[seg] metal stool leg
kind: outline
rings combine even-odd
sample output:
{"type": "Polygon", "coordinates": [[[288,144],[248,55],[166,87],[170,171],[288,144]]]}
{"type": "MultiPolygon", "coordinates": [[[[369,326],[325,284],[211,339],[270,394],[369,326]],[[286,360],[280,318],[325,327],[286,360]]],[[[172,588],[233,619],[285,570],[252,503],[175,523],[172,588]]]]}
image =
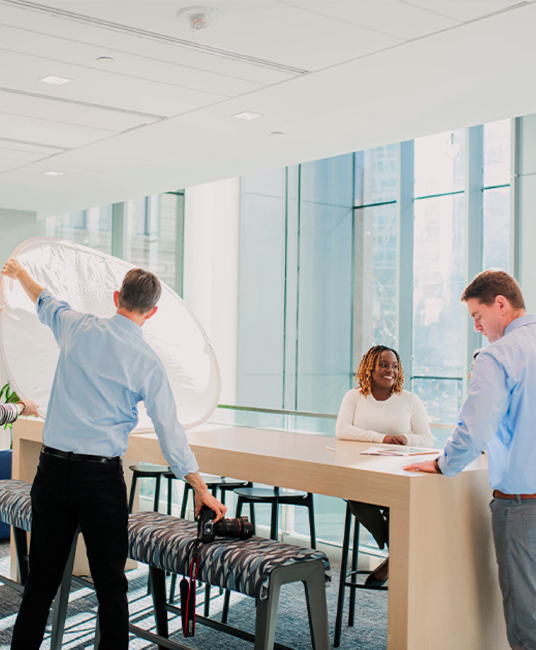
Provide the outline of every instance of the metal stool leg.
{"type": "Polygon", "coordinates": [[[61,583],[53,604],[53,620],[50,641],[50,650],[60,650],[62,646],[62,641],[64,632],[67,609],[75,555],[78,537],[80,530],[79,528],[75,533],[72,544],[70,553],[64,571],[61,583]]]}
{"type": "Polygon", "coordinates": [[[278,524],[279,506],[279,502],[276,497],[272,502],[271,517],[270,538],[273,540],[278,540],[278,524]]]}
{"type": "Polygon", "coordinates": [[[230,598],[230,591],[226,589],[224,596],[224,601],[222,611],[221,621],[222,623],[226,623],[227,621],[229,608],[230,598]]]}
{"type": "Polygon", "coordinates": [[[311,544],[311,548],[316,550],[316,539],[315,526],[314,509],[314,505],[313,494],[309,493],[305,501],[309,516],[309,521],[311,544]]]}
{"type": "Polygon", "coordinates": [[[183,497],[181,507],[181,512],[180,516],[183,520],[186,516],[187,506],[189,494],[191,487],[188,483],[185,483],[185,485],[183,493],[183,497]]]}
{"type": "Polygon", "coordinates": [[[133,473],[129,498],[129,502],[128,511],[130,513],[132,513],[134,503],[135,495],[137,480],[137,474],[133,473]]]}
{"type": "Polygon", "coordinates": [[[347,568],[349,548],[351,521],[351,513],[349,505],[347,504],[346,509],[342,553],[338,598],[336,616],[334,642],[334,647],[339,647],[340,643],[343,612],[345,587],[347,568]]]}
{"type": "Polygon", "coordinates": [[[172,514],[172,508],[173,498],[172,500],[173,494],[173,478],[167,475],[167,514],[170,515],[172,514]]]}
{"type": "Polygon", "coordinates": [[[155,477],[156,482],[154,498],[154,503],[153,510],[154,512],[158,512],[159,508],[160,488],[161,484],[161,476],[159,475],[155,477]]]}
{"type": "MultiPolygon", "coordinates": [[[[350,583],[357,583],[357,576],[356,574],[358,561],[359,545],[359,522],[357,518],[355,518],[352,554],[351,570],[352,574],[350,577],[350,583]]],[[[348,626],[353,626],[354,622],[356,594],[356,589],[351,587],[349,605],[348,626]]]]}

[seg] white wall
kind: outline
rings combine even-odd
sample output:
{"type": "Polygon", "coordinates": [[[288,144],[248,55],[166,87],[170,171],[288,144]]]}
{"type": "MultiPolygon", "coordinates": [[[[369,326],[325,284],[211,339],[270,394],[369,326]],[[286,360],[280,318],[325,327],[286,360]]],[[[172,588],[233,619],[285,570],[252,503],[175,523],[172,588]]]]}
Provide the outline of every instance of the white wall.
{"type": "Polygon", "coordinates": [[[237,323],[238,277],[239,200],[240,179],[231,179],[199,186],[185,190],[184,290],[184,298],[204,328],[215,350],[219,363],[222,381],[221,403],[235,403],[236,395],[237,323]]]}

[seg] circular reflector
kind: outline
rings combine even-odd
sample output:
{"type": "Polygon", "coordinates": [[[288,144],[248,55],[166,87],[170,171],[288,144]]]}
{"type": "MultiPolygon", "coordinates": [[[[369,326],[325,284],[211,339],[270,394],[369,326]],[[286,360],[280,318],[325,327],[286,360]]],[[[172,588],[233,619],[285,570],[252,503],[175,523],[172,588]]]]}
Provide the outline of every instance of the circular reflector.
{"type": "MultiPolygon", "coordinates": [[[[162,282],[162,294],[156,314],[144,324],[142,331],[145,340],[157,354],[164,364],[176,402],[179,421],[187,429],[207,420],[218,404],[220,392],[220,374],[215,353],[203,329],[184,301],[169,287],[162,282]]],[[[68,302],[74,310],[102,317],[111,317],[116,311],[112,293],[120,288],[124,275],[135,266],[125,261],[66,240],[44,237],[30,239],[20,245],[13,253],[35,280],[58,298],[68,302]]],[[[28,297],[18,281],[3,277],[0,288],[0,348],[12,387],[20,396],[34,399],[40,406],[40,414],[45,417],[59,352],[58,346],[50,329],[38,321],[35,306],[28,297]]],[[[140,403],[138,429],[153,426],[140,403]]]]}

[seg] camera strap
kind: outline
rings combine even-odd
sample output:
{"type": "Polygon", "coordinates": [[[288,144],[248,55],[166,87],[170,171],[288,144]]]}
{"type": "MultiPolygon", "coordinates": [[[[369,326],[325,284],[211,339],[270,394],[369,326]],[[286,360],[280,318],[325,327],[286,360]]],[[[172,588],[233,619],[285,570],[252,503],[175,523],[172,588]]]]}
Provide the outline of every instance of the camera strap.
{"type": "Polygon", "coordinates": [[[181,611],[183,633],[184,637],[193,637],[195,634],[195,622],[196,592],[197,576],[199,565],[199,540],[195,540],[193,545],[192,556],[190,567],[189,580],[185,577],[181,580],[180,585],[181,611]]]}

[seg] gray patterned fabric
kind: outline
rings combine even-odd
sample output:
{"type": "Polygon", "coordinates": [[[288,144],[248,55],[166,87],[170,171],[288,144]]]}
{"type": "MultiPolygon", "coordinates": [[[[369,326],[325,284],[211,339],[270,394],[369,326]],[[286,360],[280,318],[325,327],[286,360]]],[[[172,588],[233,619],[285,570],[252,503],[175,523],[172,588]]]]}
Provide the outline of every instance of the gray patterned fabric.
{"type": "Polygon", "coordinates": [[[31,500],[30,495],[31,487],[31,483],[14,479],[0,480],[0,520],[12,526],[28,531],[31,529],[31,500]]]}
{"type": "MultiPolygon", "coordinates": [[[[267,599],[271,572],[278,567],[288,566],[297,562],[320,560],[324,562],[326,572],[330,570],[329,560],[323,552],[285,544],[257,537],[245,540],[218,537],[212,542],[200,546],[200,559],[197,577],[203,582],[240,592],[262,600],[267,599]]],[[[133,559],[173,573],[188,575],[192,551],[197,532],[197,525],[193,522],[172,517],[160,513],[142,512],[129,515],[129,557],[133,559]]]]}

